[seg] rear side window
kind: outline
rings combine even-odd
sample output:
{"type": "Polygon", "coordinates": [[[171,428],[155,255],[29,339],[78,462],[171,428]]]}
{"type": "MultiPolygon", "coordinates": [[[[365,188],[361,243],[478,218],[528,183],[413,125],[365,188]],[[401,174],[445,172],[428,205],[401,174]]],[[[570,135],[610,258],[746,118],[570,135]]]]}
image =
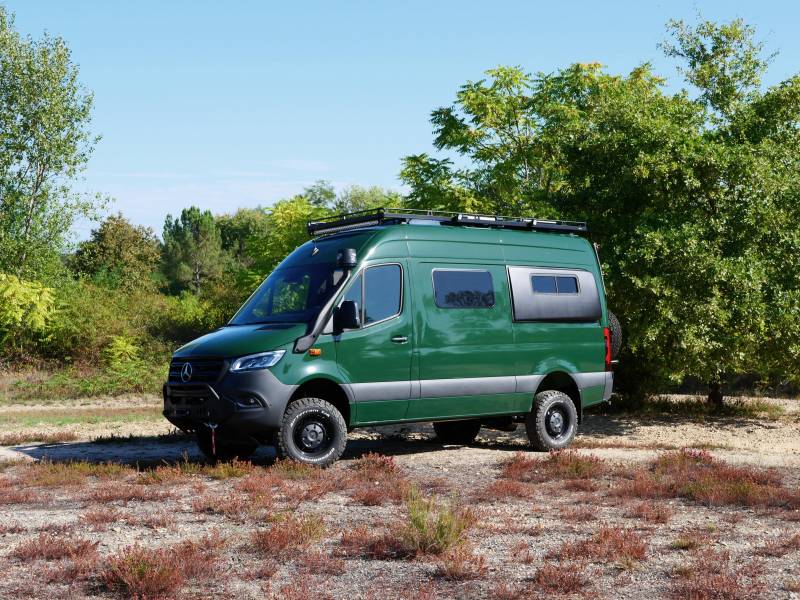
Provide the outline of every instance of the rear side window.
{"type": "Polygon", "coordinates": [[[440,308],[492,308],[495,303],[495,298],[492,277],[488,271],[476,270],[447,270],[435,269],[433,273],[433,285],[436,306],[440,308]]]}
{"type": "Polygon", "coordinates": [[[593,273],[580,269],[564,269],[509,266],[508,273],[511,286],[514,320],[518,322],[534,321],[555,322],[597,322],[601,316],[601,306],[598,286],[593,273]]]}

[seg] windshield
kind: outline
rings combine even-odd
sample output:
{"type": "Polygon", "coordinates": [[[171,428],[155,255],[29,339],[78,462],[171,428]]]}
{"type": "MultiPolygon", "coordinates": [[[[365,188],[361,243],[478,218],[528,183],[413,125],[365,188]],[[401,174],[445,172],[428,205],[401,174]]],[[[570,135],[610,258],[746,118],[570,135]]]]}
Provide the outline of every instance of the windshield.
{"type": "Polygon", "coordinates": [[[283,268],[273,271],[230,321],[229,325],[244,325],[262,323],[311,323],[343,279],[343,271],[329,264],[314,264],[301,266],[283,268]]]}

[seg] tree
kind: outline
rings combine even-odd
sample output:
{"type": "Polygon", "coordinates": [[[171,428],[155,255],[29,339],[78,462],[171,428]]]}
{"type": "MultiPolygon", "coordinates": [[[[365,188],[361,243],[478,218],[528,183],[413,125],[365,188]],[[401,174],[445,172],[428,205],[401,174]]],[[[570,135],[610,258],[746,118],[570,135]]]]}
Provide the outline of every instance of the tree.
{"type": "Polygon", "coordinates": [[[199,293],[206,282],[219,277],[229,265],[229,255],[223,250],[221,235],[211,211],[203,211],[193,206],[182,211],[179,219],[173,219],[171,215],[167,215],[163,232],[163,270],[174,292],[186,289],[199,293]]]}
{"type": "Polygon", "coordinates": [[[306,198],[311,205],[322,208],[331,206],[336,201],[336,194],[335,189],[329,181],[321,180],[317,180],[314,184],[304,189],[302,196],[306,198]]]}
{"type": "Polygon", "coordinates": [[[399,193],[376,186],[366,187],[353,185],[340,192],[333,203],[332,207],[334,212],[338,213],[353,212],[383,207],[400,207],[403,203],[403,198],[399,193]]]}
{"type": "Polygon", "coordinates": [[[684,61],[682,73],[697,92],[669,93],[647,63],[625,76],[608,74],[597,64],[575,64],[553,74],[528,75],[517,68],[501,67],[488,72],[489,79],[463,85],[452,106],[433,111],[435,147],[461,157],[458,168],[451,159],[419,155],[406,157],[401,177],[411,187],[408,200],[411,206],[589,220],[593,237],[601,243],[610,303],[626,327],[628,344],[622,363],[622,383],[631,390],[647,376],[656,382],[669,378],[677,382],[691,375],[709,383],[709,399],[719,405],[726,375],[744,373],[800,379],[800,230],[796,225],[800,216],[800,78],[796,76],[764,91],[760,79],[767,62],[750,29],[739,20],[728,24],[671,22],[669,28],[675,41],[664,45],[668,54],[684,61]]]}
{"type": "Polygon", "coordinates": [[[220,232],[223,250],[227,251],[241,268],[250,268],[258,258],[254,253],[252,248],[253,240],[265,235],[269,225],[268,211],[260,207],[256,208],[241,208],[233,215],[221,215],[216,217],[216,222],[220,232]]]}
{"type": "Polygon", "coordinates": [[[90,214],[99,201],[74,192],[69,185],[85,166],[97,140],[89,131],[92,96],[78,82],[78,69],[70,60],[69,50],[61,38],[44,35],[38,40],[23,38],[13,29],[13,17],[0,6],[0,271],[8,271],[27,278],[43,275],[57,264],[73,221],[77,216],[90,214]]]}
{"type": "Polygon", "coordinates": [[[159,242],[151,228],[133,225],[120,214],[108,216],[97,229],[92,230],[90,239],[79,244],[72,261],[73,269],[77,272],[101,279],[110,286],[129,288],[146,287],[152,284],[151,274],[156,270],[161,255],[159,242]]]}

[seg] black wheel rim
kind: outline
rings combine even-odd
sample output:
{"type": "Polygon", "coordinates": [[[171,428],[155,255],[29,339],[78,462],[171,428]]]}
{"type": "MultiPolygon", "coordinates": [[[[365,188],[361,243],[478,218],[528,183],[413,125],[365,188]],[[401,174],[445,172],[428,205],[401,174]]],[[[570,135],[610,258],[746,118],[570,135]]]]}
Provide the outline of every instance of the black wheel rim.
{"type": "Polygon", "coordinates": [[[568,412],[562,407],[557,405],[549,408],[546,413],[544,419],[545,428],[548,434],[553,440],[557,440],[561,439],[567,435],[570,429],[570,422],[568,412]]]}
{"type": "Polygon", "coordinates": [[[305,455],[312,457],[323,455],[332,447],[334,435],[333,436],[334,429],[329,419],[323,415],[313,414],[300,419],[294,427],[293,436],[295,444],[299,451],[305,455]]]}

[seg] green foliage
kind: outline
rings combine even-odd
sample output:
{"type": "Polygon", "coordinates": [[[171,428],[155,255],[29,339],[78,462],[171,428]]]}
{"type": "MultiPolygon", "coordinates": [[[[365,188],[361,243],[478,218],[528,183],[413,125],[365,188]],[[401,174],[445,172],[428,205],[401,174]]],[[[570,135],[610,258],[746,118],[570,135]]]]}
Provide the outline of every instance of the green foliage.
{"type": "Polygon", "coordinates": [[[401,177],[410,187],[409,202],[413,207],[523,214],[588,220],[595,240],[600,242],[611,308],[620,316],[626,331],[627,348],[621,362],[620,382],[627,392],[694,375],[714,387],[732,373],[756,373],[765,378],[800,379],[800,231],[796,225],[800,216],[800,78],[795,77],[764,91],[758,86],[765,64],[751,30],[738,21],[722,25],[707,22],[691,27],[679,22],[669,25],[677,42],[664,46],[669,54],[685,61],[683,73],[698,93],[695,99],[686,91],[668,94],[647,63],[624,76],[608,74],[598,64],[576,64],[555,73],[531,76],[512,66],[488,71],[488,80],[468,83],[459,90],[454,105],[432,112],[436,148],[460,156],[459,167],[449,158],[438,159],[423,154],[405,158],[401,177]]]}
{"type": "Polygon", "coordinates": [[[74,192],[69,184],[85,166],[96,140],[88,130],[93,97],[78,83],[78,71],[63,40],[45,35],[38,40],[21,37],[13,28],[13,17],[0,5],[0,138],[0,270],[30,279],[53,274],[59,267],[59,255],[63,251],[71,225],[77,216],[90,214],[99,201],[74,192]]]}
{"type": "Polygon", "coordinates": [[[195,206],[182,210],[180,218],[174,219],[169,214],[166,219],[163,234],[163,268],[173,291],[190,289],[196,293],[208,282],[220,277],[230,265],[229,255],[223,250],[221,234],[213,216],[210,211],[202,211],[195,206]]]}
{"type": "Polygon", "coordinates": [[[107,217],[98,228],[93,230],[89,240],[80,243],[72,261],[72,267],[77,273],[91,276],[111,287],[138,288],[151,285],[153,280],[151,276],[157,268],[160,257],[160,246],[151,228],[133,225],[120,214],[107,217]]]}
{"type": "Polygon", "coordinates": [[[45,337],[48,325],[54,313],[55,304],[52,290],[39,283],[22,280],[15,276],[0,273],[0,344],[8,345],[13,348],[20,349],[25,345],[38,341],[45,337]]]}
{"type": "Polygon", "coordinates": [[[408,513],[408,521],[401,530],[401,537],[404,544],[410,551],[422,554],[440,554],[463,543],[465,539],[466,532],[474,522],[474,517],[469,511],[456,507],[452,503],[442,503],[433,498],[423,498],[418,489],[412,486],[406,499],[406,506],[408,513]]]}

